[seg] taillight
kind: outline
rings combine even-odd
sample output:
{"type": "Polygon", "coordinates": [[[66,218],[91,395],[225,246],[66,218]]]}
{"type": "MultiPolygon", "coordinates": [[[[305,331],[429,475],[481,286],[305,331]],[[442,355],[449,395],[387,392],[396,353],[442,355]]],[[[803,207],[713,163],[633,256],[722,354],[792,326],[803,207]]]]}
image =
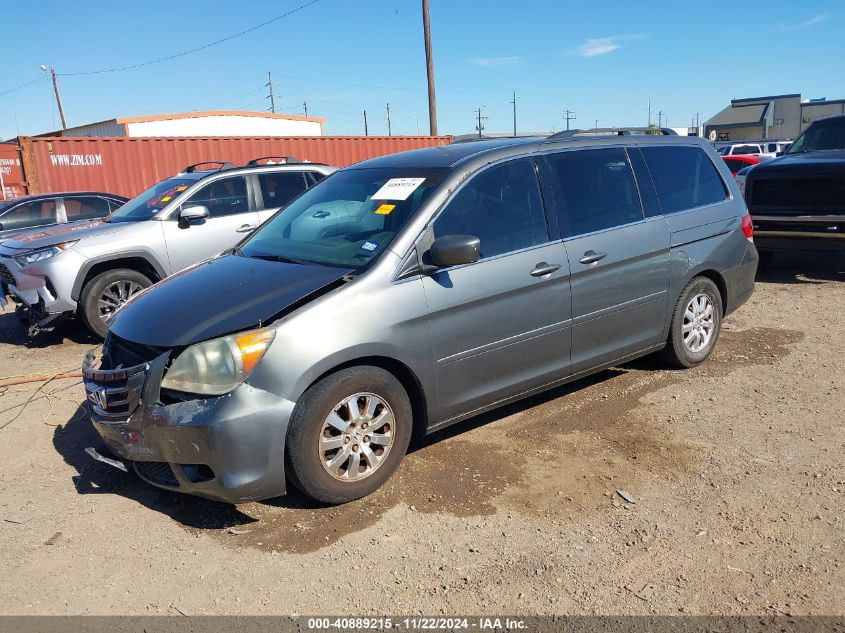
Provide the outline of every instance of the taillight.
{"type": "Polygon", "coordinates": [[[753,241],[753,221],[751,215],[747,213],[747,214],[742,217],[741,222],[741,227],[744,235],[748,241],[753,241]]]}

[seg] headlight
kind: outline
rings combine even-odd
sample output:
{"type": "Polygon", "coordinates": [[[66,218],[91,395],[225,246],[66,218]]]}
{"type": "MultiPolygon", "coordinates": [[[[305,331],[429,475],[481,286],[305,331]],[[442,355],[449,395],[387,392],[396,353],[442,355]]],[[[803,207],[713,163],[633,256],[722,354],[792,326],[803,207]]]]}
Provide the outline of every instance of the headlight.
{"type": "Polygon", "coordinates": [[[165,375],[161,385],[164,388],[204,395],[222,395],[233,390],[247,378],[264,355],[273,340],[275,333],[274,329],[262,328],[206,341],[187,348],[175,359],[165,375]]]}
{"type": "Polygon", "coordinates": [[[36,250],[14,257],[15,261],[22,266],[24,266],[51,258],[72,246],[77,241],[71,241],[62,243],[45,248],[36,250]]]}

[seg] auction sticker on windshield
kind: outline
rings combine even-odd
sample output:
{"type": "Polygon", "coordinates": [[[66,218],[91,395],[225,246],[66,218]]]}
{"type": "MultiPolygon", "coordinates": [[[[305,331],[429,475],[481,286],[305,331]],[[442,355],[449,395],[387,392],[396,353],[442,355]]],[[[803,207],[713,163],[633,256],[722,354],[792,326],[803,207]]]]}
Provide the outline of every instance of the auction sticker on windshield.
{"type": "Polygon", "coordinates": [[[425,178],[391,178],[371,197],[375,200],[392,200],[405,201],[425,180],[425,178]]]}

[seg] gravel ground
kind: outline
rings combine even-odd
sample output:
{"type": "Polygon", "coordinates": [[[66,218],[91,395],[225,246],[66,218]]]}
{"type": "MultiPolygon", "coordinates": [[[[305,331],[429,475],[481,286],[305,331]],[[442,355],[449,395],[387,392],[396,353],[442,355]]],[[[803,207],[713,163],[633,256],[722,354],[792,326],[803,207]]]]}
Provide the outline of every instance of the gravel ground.
{"type": "MultiPolygon", "coordinates": [[[[845,470],[842,457],[845,446],[845,258],[783,255],[760,274],[753,299],[728,319],[715,353],[705,365],[690,371],[667,371],[651,358],[636,361],[459,425],[416,444],[396,476],[374,496],[340,507],[320,507],[297,495],[235,507],[159,491],[83,455],[84,447],[98,444],[81,407],[83,392],[78,379],[0,389],[0,567],[0,614],[439,614],[507,612],[522,614],[843,614],[845,587],[845,470]]],[[[0,313],[0,377],[78,368],[83,352],[96,345],[73,323],[29,342],[12,313],[0,313]]]]}

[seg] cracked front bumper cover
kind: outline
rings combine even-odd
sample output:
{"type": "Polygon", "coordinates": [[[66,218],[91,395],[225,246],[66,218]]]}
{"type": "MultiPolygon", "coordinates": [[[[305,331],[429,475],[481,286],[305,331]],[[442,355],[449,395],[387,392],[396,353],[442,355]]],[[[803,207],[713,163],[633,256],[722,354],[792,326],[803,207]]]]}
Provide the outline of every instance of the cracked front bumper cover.
{"type": "Polygon", "coordinates": [[[227,395],[211,398],[200,398],[166,404],[161,402],[161,382],[169,356],[169,352],[134,367],[106,370],[95,368],[98,363],[90,352],[83,363],[83,376],[92,423],[110,451],[121,458],[135,462],[135,471],[146,481],[161,488],[231,503],[241,503],[279,496],[286,492],[284,468],[284,444],[288,421],[295,403],[244,383],[227,395]]]}

